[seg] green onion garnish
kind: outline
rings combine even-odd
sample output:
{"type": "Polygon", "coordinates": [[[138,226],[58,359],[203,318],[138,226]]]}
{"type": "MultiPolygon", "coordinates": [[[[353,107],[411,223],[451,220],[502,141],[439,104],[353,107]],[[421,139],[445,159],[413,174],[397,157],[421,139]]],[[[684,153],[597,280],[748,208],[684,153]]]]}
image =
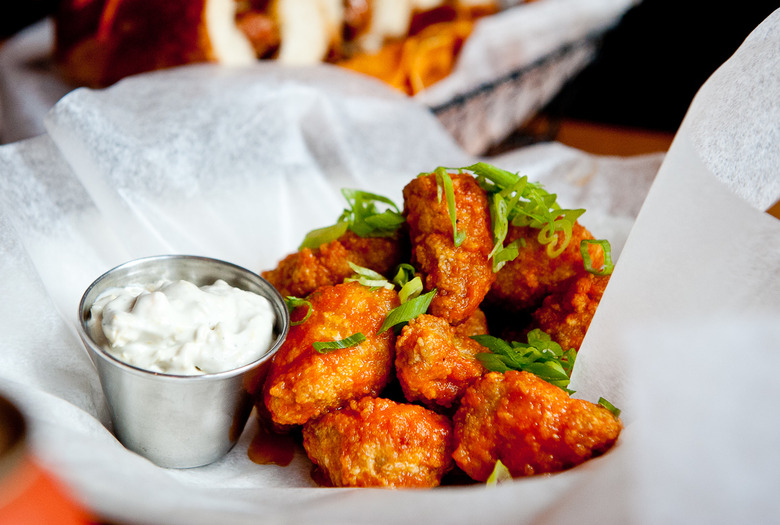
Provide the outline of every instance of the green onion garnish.
{"type": "Polygon", "coordinates": [[[459,232],[457,229],[457,213],[454,195],[454,190],[452,180],[444,167],[438,167],[434,172],[437,184],[437,196],[440,203],[441,199],[441,190],[443,189],[447,203],[447,207],[453,230],[453,240],[455,247],[459,247],[465,239],[465,232],[459,232]]]}
{"type": "Polygon", "coordinates": [[[355,277],[349,277],[344,279],[344,282],[352,282],[356,281],[365,286],[372,288],[381,288],[392,289],[395,287],[384,276],[370,269],[356,265],[350,261],[348,261],[349,266],[355,273],[355,277]]]}
{"type": "Polygon", "coordinates": [[[498,272],[506,263],[515,259],[519,254],[520,247],[525,246],[525,239],[517,239],[500,250],[493,256],[493,271],[498,272]]]}
{"type": "Polygon", "coordinates": [[[345,209],[339,220],[349,223],[349,229],[359,236],[364,237],[384,237],[393,235],[405,220],[396,204],[389,198],[373,193],[352,189],[341,189],[342,193],[350,207],[345,209]],[[377,208],[377,202],[390,207],[382,212],[377,208]]]}
{"type": "Polygon", "coordinates": [[[602,276],[611,274],[614,268],[614,266],[611,255],[611,244],[606,240],[599,240],[583,239],[580,244],[580,251],[582,255],[585,268],[587,271],[595,275],[602,276]],[[601,246],[604,256],[604,263],[600,269],[594,269],[588,248],[590,244],[595,244],[601,246]]]}
{"type": "Polygon", "coordinates": [[[395,276],[392,280],[393,283],[400,287],[402,287],[415,277],[416,269],[411,264],[407,263],[402,263],[398,265],[397,270],[395,276]]]}
{"type": "Polygon", "coordinates": [[[508,468],[500,461],[502,460],[497,460],[493,470],[486,482],[486,486],[494,486],[504,482],[511,481],[512,477],[510,472],[508,468]]]}
{"type": "Polygon", "coordinates": [[[535,329],[528,333],[528,343],[508,342],[496,337],[488,335],[476,335],[471,338],[490,350],[490,352],[480,353],[476,356],[488,370],[501,373],[511,370],[525,371],[535,374],[544,380],[565,390],[570,394],[574,392],[568,389],[569,379],[576,357],[576,352],[573,348],[563,352],[560,345],[552,340],[548,334],[539,329],[535,329]]]}
{"type": "Polygon", "coordinates": [[[366,336],[359,332],[348,336],[350,337],[335,341],[313,342],[313,346],[316,351],[323,354],[334,350],[348,348],[356,346],[366,340],[366,336]]]}
{"type": "Polygon", "coordinates": [[[352,189],[342,189],[341,191],[348,204],[334,225],[313,230],[306,235],[299,249],[308,248],[313,249],[323,244],[336,240],[349,230],[362,237],[385,237],[393,235],[404,222],[405,220],[398,206],[389,198],[373,193],[352,189]],[[388,208],[381,211],[377,208],[377,203],[388,206],[388,208]]]}
{"type": "Polygon", "coordinates": [[[419,276],[413,277],[413,279],[402,286],[398,293],[399,297],[401,303],[405,303],[408,301],[417,297],[421,294],[423,290],[423,285],[422,280],[419,276]]]}
{"type": "MultiPolygon", "coordinates": [[[[493,270],[498,271],[505,263],[514,259],[517,255],[514,248],[507,252],[502,251],[510,222],[514,226],[530,226],[541,230],[537,240],[547,247],[547,255],[553,258],[561,254],[571,240],[573,224],[585,210],[573,210],[561,209],[557,202],[557,196],[546,191],[541,184],[529,182],[527,178],[496,167],[486,163],[481,162],[462,168],[451,168],[461,172],[470,171],[475,174],[480,185],[489,195],[494,246],[490,256],[494,261],[493,270]],[[558,232],[563,232],[563,238],[559,239],[558,232]]],[[[435,173],[446,173],[446,168],[439,167],[435,173]]]]}
{"type": "Polygon", "coordinates": [[[503,247],[503,243],[508,233],[508,204],[500,193],[494,193],[490,205],[490,213],[493,232],[494,245],[489,257],[494,257],[499,250],[503,247]]]}
{"type": "Polygon", "coordinates": [[[550,258],[554,258],[558,256],[563,252],[570,242],[573,232],[573,226],[576,221],[585,211],[584,209],[578,209],[576,210],[559,210],[560,216],[547,223],[541,228],[537,238],[541,245],[547,245],[547,253],[550,258]],[[563,240],[559,240],[558,232],[563,232],[563,240]]]}
{"type": "Polygon", "coordinates": [[[416,275],[416,270],[410,263],[403,263],[398,266],[396,274],[392,282],[401,288],[398,293],[401,303],[404,303],[419,296],[423,289],[422,279],[416,275]]]}
{"type": "Polygon", "coordinates": [[[343,235],[348,229],[348,222],[337,222],[336,224],[329,226],[313,230],[307,233],[298,250],[306,248],[313,249],[323,244],[335,241],[343,235]]]}
{"type": "Polygon", "coordinates": [[[617,408],[610,402],[604,398],[600,397],[597,404],[602,406],[611,412],[616,418],[620,416],[621,410],[617,408]]]}
{"type": "Polygon", "coordinates": [[[296,307],[301,306],[307,306],[308,308],[307,312],[304,318],[298,321],[293,322],[291,321],[290,325],[295,326],[299,325],[303,323],[309,318],[313,311],[312,304],[308,301],[304,299],[299,298],[292,296],[288,296],[284,299],[289,313],[291,314],[296,307]]]}
{"type": "Polygon", "coordinates": [[[404,324],[426,312],[433,298],[438,291],[434,289],[432,291],[405,302],[400,305],[389,312],[378,333],[381,333],[392,327],[404,324]]]}

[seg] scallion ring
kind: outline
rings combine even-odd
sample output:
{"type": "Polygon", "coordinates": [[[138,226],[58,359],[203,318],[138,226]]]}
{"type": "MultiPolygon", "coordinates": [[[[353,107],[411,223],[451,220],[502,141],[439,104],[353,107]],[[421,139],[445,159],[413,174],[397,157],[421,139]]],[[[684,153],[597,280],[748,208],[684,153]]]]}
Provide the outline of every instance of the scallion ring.
{"type": "Polygon", "coordinates": [[[313,346],[316,351],[323,354],[334,350],[348,348],[356,346],[366,340],[366,336],[359,332],[349,336],[349,337],[339,340],[331,341],[323,341],[313,342],[313,346]]]}

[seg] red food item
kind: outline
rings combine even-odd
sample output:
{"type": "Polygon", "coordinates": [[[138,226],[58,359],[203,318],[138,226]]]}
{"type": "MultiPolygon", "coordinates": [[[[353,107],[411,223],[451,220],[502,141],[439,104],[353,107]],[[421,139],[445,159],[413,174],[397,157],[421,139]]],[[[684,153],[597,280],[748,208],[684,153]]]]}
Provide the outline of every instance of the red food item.
{"type": "Polygon", "coordinates": [[[456,445],[453,456],[458,466],[476,481],[487,481],[498,459],[507,467],[513,477],[519,477],[564,470],[575,466],[610,449],[616,441],[622,429],[622,422],[607,409],[587,401],[572,398],[563,390],[528,372],[509,371],[505,373],[492,372],[485,375],[467,390],[453,419],[456,445]]]}
{"type": "Polygon", "coordinates": [[[284,258],[275,269],[263,272],[262,276],[267,280],[284,296],[304,297],[322,286],[338,284],[355,273],[348,262],[376,271],[384,276],[403,261],[406,245],[397,237],[361,237],[349,231],[336,240],[313,249],[305,248],[284,258]]]}
{"type": "Polygon", "coordinates": [[[544,300],[542,306],[532,314],[536,327],[544,331],[565,350],[570,348],[579,349],[609,281],[609,275],[599,276],[585,272],[573,279],[565,291],[548,295],[544,300]]]}
{"type": "Polygon", "coordinates": [[[413,402],[419,402],[432,409],[450,408],[458,402],[468,386],[487,371],[475,356],[479,353],[485,352],[486,348],[467,336],[461,335],[443,319],[424,314],[409,322],[404,328],[396,343],[396,372],[406,399],[413,402]]]}
{"type": "MultiPolygon", "coordinates": [[[[569,243],[561,254],[553,258],[547,254],[547,245],[540,244],[538,237],[540,230],[529,226],[524,227],[510,226],[505,245],[519,239],[523,239],[523,245],[519,249],[519,255],[500,269],[487,297],[489,303],[513,312],[528,311],[538,308],[546,295],[560,291],[567,284],[569,280],[583,271],[583,260],[580,250],[580,244],[583,239],[592,239],[591,233],[576,221],[572,229],[572,236],[569,243]]],[[[599,265],[600,261],[594,261],[595,266],[599,265]]],[[[558,232],[559,239],[564,234],[558,232]]]]}
{"type": "Polygon", "coordinates": [[[234,4],[229,0],[192,0],[185,2],[154,2],[147,0],[63,0],[55,15],[56,33],[54,55],[55,61],[63,75],[72,82],[95,87],[107,86],[129,75],[187,64],[202,62],[218,62],[234,64],[247,64],[255,61],[255,53],[250,42],[236,25],[234,4]]]}
{"type": "Polygon", "coordinates": [[[495,279],[492,264],[488,257],[492,249],[491,221],[486,193],[470,174],[451,174],[457,218],[457,229],[466,235],[461,245],[456,247],[453,238],[453,230],[446,198],[439,199],[436,178],[432,173],[413,179],[403,190],[406,221],[409,227],[412,250],[412,263],[423,276],[425,290],[438,289],[428,313],[445,319],[452,324],[456,324],[468,318],[479,306],[495,279]]]}
{"type": "MultiPolygon", "coordinates": [[[[392,330],[377,333],[389,311],[399,305],[397,292],[382,288],[373,290],[355,282],[322,287],[308,297],[311,307],[311,316],[301,324],[291,327],[286,340],[275,356],[268,373],[263,392],[264,403],[271,415],[273,422],[279,425],[300,425],[332,408],[340,407],[350,400],[367,395],[377,396],[392,377],[393,369],[395,336],[392,330]],[[356,333],[362,333],[367,339],[356,346],[318,353],[313,346],[313,342],[339,341],[356,333]]],[[[301,320],[307,311],[305,305],[293,312],[293,321],[301,320]]]]}
{"type": "Polygon", "coordinates": [[[453,329],[456,334],[466,337],[470,337],[476,335],[483,335],[489,333],[489,329],[486,314],[480,309],[476,309],[474,313],[465,320],[457,325],[453,325],[453,329]]]}
{"type": "Polygon", "coordinates": [[[322,471],[334,487],[347,487],[424,488],[439,486],[442,476],[452,467],[452,427],[449,419],[417,405],[403,404],[386,399],[365,397],[351,402],[346,407],[329,412],[305,425],[303,429],[304,447],[309,457],[322,471]]]}

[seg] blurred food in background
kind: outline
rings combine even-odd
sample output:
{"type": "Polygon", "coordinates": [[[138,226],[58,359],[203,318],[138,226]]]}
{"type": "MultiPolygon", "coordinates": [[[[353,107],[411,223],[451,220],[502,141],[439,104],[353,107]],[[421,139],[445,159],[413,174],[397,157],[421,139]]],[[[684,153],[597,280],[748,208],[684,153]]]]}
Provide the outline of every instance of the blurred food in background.
{"type": "Polygon", "coordinates": [[[62,74],[73,83],[95,87],[107,86],[129,75],[192,63],[213,62],[228,64],[248,64],[255,60],[271,59],[292,65],[305,65],[323,62],[334,63],[381,79],[394,87],[411,95],[420,91],[448,75],[476,20],[501,10],[500,0],[190,0],[186,2],[159,2],[151,0],[63,0],[53,14],[56,28],[54,58],[62,74]]]}

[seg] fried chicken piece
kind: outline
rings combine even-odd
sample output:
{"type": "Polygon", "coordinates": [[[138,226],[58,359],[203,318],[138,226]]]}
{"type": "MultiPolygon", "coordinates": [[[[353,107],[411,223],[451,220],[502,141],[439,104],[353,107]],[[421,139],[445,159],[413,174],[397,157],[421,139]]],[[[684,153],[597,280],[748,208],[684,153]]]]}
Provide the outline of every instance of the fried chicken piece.
{"type": "Polygon", "coordinates": [[[453,325],[466,319],[477,309],[495,279],[492,264],[488,257],[492,249],[491,221],[486,193],[470,174],[450,174],[454,192],[458,231],[466,234],[461,246],[454,245],[452,224],[449,215],[447,201],[443,194],[440,202],[437,197],[437,182],[433,173],[415,178],[404,189],[404,213],[408,224],[412,249],[412,262],[422,275],[425,289],[429,291],[435,288],[439,291],[431,303],[429,313],[445,319],[453,325]]]}
{"type": "Polygon", "coordinates": [[[465,337],[470,337],[476,335],[483,335],[489,333],[489,329],[486,315],[482,310],[478,308],[466,319],[457,325],[453,325],[454,332],[459,335],[465,337]]]}
{"type": "Polygon", "coordinates": [[[396,342],[396,373],[405,396],[408,401],[421,403],[434,410],[451,407],[459,401],[467,387],[487,371],[476,357],[477,353],[486,352],[486,348],[466,335],[461,335],[443,319],[431,315],[423,314],[409,322],[403,329],[396,342]]]}
{"type": "Polygon", "coordinates": [[[345,408],[328,412],[319,418],[308,422],[303,428],[303,445],[310,459],[325,473],[334,487],[426,488],[439,486],[442,476],[453,466],[452,455],[453,448],[451,420],[417,405],[403,404],[380,398],[365,397],[351,402],[345,408]]]}
{"type": "MultiPolygon", "coordinates": [[[[319,288],[306,299],[311,303],[311,315],[305,322],[290,328],[287,338],[272,361],[264,387],[263,396],[265,405],[277,425],[300,425],[330,409],[342,406],[350,400],[367,395],[377,396],[393,376],[394,349],[395,337],[393,330],[377,333],[389,311],[399,305],[397,292],[383,288],[373,289],[354,282],[319,288]],[[366,340],[354,347],[319,352],[313,348],[313,343],[319,341],[339,341],[357,333],[362,333],[366,340]]],[[[293,312],[292,321],[302,320],[307,310],[303,305],[293,312]]]]}
{"type": "MultiPolygon", "coordinates": [[[[572,229],[572,236],[570,242],[561,254],[553,259],[547,255],[547,246],[539,243],[538,236],[540,230],[529,226],[522,227],[510,226],[508,234],[505,240],[505,246],[518,239],[524,239],[524,245],[519,247],[519,255],[500,269],[487,297],[489,303],[504,309],[517,312],[538,308],[546,295],[560,290],[567,281],[583,269],[583,260],[580,250],[580,244],[583,239],[592,239],[591,233],[576,221],[572,229]]],[[[557,232],[559,237],[564,234],[557,232]]]]}
{"type": "Polygon", "coordinates": [[[262,272],[262,276],[267,280],[284,296],[305,297],[321,286],[341,284],[345,278],[352,276],[355,272],[349,267],[349,262],[375,271],[385,276],[406,258],[405,242],[399,234],[393,237],[360,237],[349,230],[338,239],[313,249],[305,248],[284,258],[275,269],[262,272]]]}
{"type": "Polygon", "coordinates": [[[544,300],[542,306],[533,313],[534,326],[546,332],[565,350],[570,348],[579,349],[609,280],[610,275],[600,276],[585,272],[573,279],[565,291],[548,295],[544,300]]]}
{"type": "Polygon", "coordinates": [[[476,481],[487,481],[498,459],[507,467],[513,477],[527,476],[564,470],[604,453],[614,445],[622,429],[621,421],[604,407],[582,400],[572,398],[563,390],[528,372],[509,371],[505,373],[489,372],[466,391],[453,421],[456,446],[453,456],[458,466],[476,481]]]}

